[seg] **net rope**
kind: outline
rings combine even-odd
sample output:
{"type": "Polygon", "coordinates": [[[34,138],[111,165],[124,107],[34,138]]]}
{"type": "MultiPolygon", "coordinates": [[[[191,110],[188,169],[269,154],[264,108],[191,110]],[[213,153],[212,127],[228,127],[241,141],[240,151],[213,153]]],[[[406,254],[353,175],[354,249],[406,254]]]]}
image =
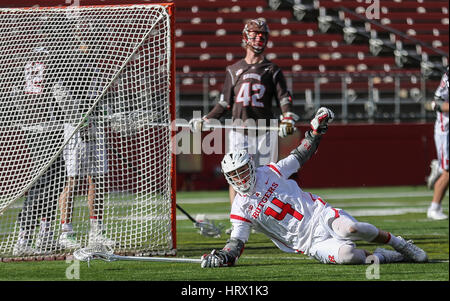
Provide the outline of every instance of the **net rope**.
{"type": "Polygon", "coordinates": [[[20,9],[0,9],[0,65],[3,71],[0,75],[0,125],[2,129],[0,136],[0,257],[6,257],[66,254],[74,250],[60,245],[61,232],[69,232],[80,246],[87,246],[90,240],[101,240],[114,245],[114,249],[121,251],[152,252],[170,252],[173,244],[171,233],[171,209],[170,88],[170,19],[165,7],[158,5],[135,5],[131,6],[114,6],[20,9]],[[71,225],[71,231],[63,231],[62,224],[71,225]]]}

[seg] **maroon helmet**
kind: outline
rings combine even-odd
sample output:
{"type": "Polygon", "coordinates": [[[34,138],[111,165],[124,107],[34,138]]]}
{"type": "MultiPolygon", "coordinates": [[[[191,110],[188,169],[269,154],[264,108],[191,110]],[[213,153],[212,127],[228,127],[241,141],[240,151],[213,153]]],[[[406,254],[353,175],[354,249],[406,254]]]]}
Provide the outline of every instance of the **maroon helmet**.
{"type": "Polygon", "coordinates": [[[249,46],[251,50],[257,54],[262,53],[267,45],[269,33],[269,28],[265,20],[261,18],[257,19],[248,20],[243,30],[242,35],[243,43],[245,47],[249,46]],[[256,41],[256,39],[259,35],[259,41],[256,41]]]}

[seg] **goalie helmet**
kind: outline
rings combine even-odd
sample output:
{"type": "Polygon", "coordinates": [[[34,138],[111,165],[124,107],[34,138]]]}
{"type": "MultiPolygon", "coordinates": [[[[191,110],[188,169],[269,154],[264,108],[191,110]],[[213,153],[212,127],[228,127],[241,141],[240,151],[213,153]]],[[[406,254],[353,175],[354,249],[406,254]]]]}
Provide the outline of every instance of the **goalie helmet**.
{"type": "Polygon", "coordinates": [[[269,28],[265,20],[261,18],[255,19],[250,20],[246,23],[242,33],[243,37],[242,36],[244,47],[250,47],[251,50],[257,54],[259,54],[263,52],[268,42],[269,28]],[[260,36],[260,40],[255,42],[255,40],[258,35],[260,36]]]}
{"type": "Polygon", "coordinates": [[[239,150],[230,152],[225,155],[221,163],[222,171],[228,183],[232,186],[234,190],[242,195],[248,195],[252,193],[256,183],[256,175],[254,162],[252,158],[249,153],[245,150],[239,150]]]}

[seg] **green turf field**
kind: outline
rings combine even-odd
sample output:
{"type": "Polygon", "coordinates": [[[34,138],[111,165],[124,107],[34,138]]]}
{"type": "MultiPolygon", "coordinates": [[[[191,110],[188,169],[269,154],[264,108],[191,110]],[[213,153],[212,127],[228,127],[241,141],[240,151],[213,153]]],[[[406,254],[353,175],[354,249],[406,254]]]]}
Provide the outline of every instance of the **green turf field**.
{"type": "MultiPolygon", "coordinates": [[[[424,187],[393,187],[389,188],[324,189],[305,189],[321,196],[335,207],[345,209],[359,220],[371,223],[383,229],[412,240],[429,254],[430,262],[422,264],[404,263],[381,265],[377,272],[374,266],[354,266],[326,265],[302,255],[284,253],[277,249],[270,240],[261,234],[256,233],[251,235],[237,266],[231,268],[201,269],[200,264],[184,263],[137,262],[112,262],[92,261],[89,268],[85,262],[65,261],[20,262],[0,263],[0,280],[39,281],[74,281],[109,280],[122,281],[127,280],[150,281],[390,281],[394,280],[421,281],[449,281],[449,221],[431,221],[426,218],[426,209],[431,199],[431,192],[424,187]]],[[[193,216],[201,213],[217,223],[222,223],[227,229],[230,224],[227,218],[229,207],[226,191],[221,192],[181,192],[177,194],[178,203],[193,216]]],[[[177,257],[199,258],[203,254],[215,248],[222,248],[228,235],[217,238],[209,238],[199,235],[193,225],[181,212],[177,210],[177,257]]],[[[359,246],[373,251],[377,246],[366,243],[358,243],[359,246]]],[[[448,195],[444,201],[444,212],[448,213],[448,195]]]]}

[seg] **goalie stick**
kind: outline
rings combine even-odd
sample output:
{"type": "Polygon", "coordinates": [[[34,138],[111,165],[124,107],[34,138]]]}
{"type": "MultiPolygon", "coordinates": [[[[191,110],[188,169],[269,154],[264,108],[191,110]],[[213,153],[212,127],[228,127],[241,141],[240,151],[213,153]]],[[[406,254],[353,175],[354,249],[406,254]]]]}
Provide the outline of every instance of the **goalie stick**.
{"type": "Polygon", "coordinates": [[[172,262],[195,263],[201,263],[201,259],[180,258],[162,257],[147,257],[131,256],[127,256],[117,255],[113,253],[113,250],[103,245],[93,245],[95,246],[90,246],[76,250],[73,254],[75,259],[81,261],[88,262],[88,266],[90,265],[90,261],[98,259],[109,262],[118,261],[136,261],[159,262],[172,262]]]}

